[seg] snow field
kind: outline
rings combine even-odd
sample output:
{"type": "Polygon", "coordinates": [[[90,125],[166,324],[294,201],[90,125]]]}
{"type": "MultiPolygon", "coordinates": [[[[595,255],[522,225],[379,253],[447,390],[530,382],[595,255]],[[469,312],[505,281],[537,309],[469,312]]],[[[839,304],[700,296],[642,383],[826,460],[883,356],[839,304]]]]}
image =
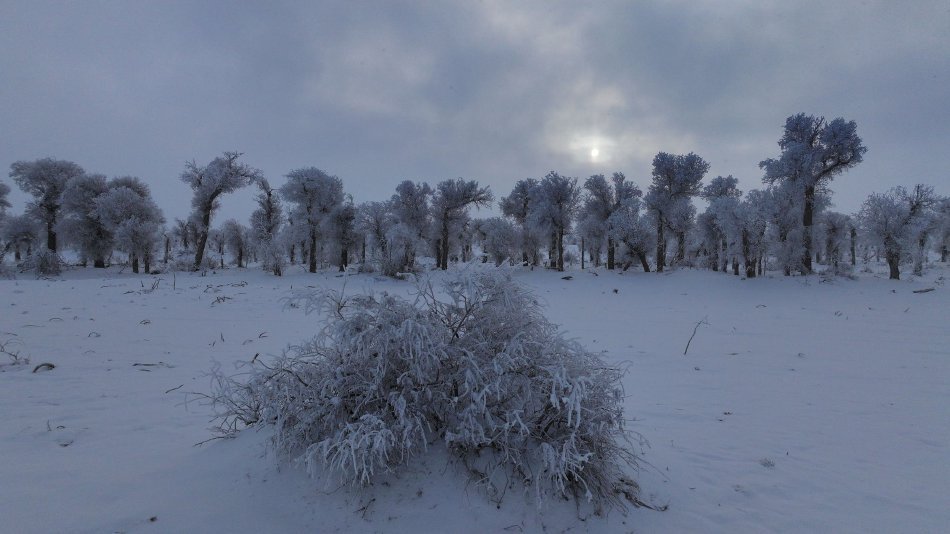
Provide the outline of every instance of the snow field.
{"type": "Polygon", "coordinates": [[[818,277],[771,277],[749,280],[714,272],[633,273],[574,272],[572,281],[543,269],[515,274],[545,302],[547,316],[590,349],[629,369],[625,379],[629,427],[650,441],[638,479],[646,501],[670,505],[666,513],[640,509],[606,517],[579,517],[572,503],[548,502],[540,512],[521,494],[512,493],[497,510],[439,450],[360,492],[306,477],[296,465],[280,465],[266,451],[267,429],[246,431],[238,439],[193,445],[209,438],[210,409],[188,392],[209,392],[207,373],[216,360],[227,370],[259,353],[263,358],[316,333],[319,319],[281,304],[290,289],[311,286],[407,293],[411,284],[372,276],[292,273],[280,279],[255,270],[234,270],[206,276],[184,274],[142,277],[90,269],[67,272],[62,280],[0,280],[0,342],[30,358],[30,365],[8,365],[9,357],[0,353],[0,530],[7,532],[486,532],[491,531],[722,532],[942,532],[950,520],[950,321],[950,304],[943,281],[947,271],[936,267],[922,279],[894,282],[877,275],[820,284],[818,277]],[[43,361],[57,365],[54,370],[30,372],[43,361]],[[682,352],[695,327],[696,334],[685,357],[682,352]]]}

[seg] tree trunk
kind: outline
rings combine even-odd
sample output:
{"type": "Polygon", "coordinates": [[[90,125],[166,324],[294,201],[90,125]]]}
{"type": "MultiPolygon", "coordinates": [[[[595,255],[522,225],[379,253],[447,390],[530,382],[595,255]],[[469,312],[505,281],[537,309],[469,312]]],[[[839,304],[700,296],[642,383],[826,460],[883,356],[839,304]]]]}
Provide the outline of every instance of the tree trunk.
{"type": "Polygon", "coordinates": [[[640,261],[644,272],[649,273],[650,271],[650,266],[645,253],[642,251],[637,251],[636,254],[640,261]]]}
{"type": "Polygon", "coordinates": [[[237,267],[242,269],[243,265],[243,258],[244,254],[243,247],[239,247],[238,249],[237,260],[237,267]]]}
{"type": "Polygon", "coordinates": [[[139,260],[137,256],[133,254],[131,260],[132,269],[133,273],[137,274],[140,272],[139,269],[139,260]]]}
{"type": "Polygon", "coordinates": [[[941,260],[942,264],[947,262],[948,254],[948,246],[945,244],[941,246],[941,260]]]}
{"type": "Polygon", "coordinates": [[[21,253],[18,243],[14,248],[14,258],[17,262],[21,261],[21,253]]]}
{"type": "Polygon", "coordinates": [[[656,272],[660,273],[664,271],[666,250],[666,242],[664,234],[664,219],[661,212],[657,211],[657,235],[656,258],[656,272]]]}
{"type": "Polygon", "coordinates": [[[885,253],[887,263],[889,267],[889,278],[895,280],[900,280],[900,275],[899,268],[900,252],[892,250],[886,250],[885,253]]]}
{"type": "Polygon", "coordinates": [[[94,268],[105,268],[105,262],[104,258],[100,257],[97,257],[94,261],[94,268]]]}
{"type": "Polygon", "coordinates": [[[202,210],[202,226],[198,232],[198,239],[196,243],[196,248],[195,261],[193,267],[194,272],[200,269],[204,254],[210,230],[210,223],[211,211],[210,206],[208,208],[202,210]]]}
{"type": "Polygon", "coordinates": [[[754,278],[756,275],[756,269],[755,260],[750,255],[750,245],[747,231],[743,230],[741,233],[743,258],[746,276],[748,278],[754,278]]]}
{"type": "Polygon", "coordinates": [[[610,238],[608,238],[607,243],[607,270],[615,270],[615,245],[614,241],[610,238]]]}
{"type": "Polygon", "coordinates": [[[585,247],[585,242],[584,238],[581,238],[581,244],[580,248],[581,254],[581,269],[584,270],[585,268],[585,254],[586,256],[585,247]]]}
{"type": "Polygon", "coordinates": [[[557,267],[557,256],[558,240],[557,238],[558,234],[556,230],[551,233],[550,239],[550,243],[548,255],[548,264],[549,268],[556,269],[557,267]]]}
{"type": "Polygon", "coordinates": [[[732,264],[733,274],[736,276],[740,275],[739,274],[739,263],[738,258],[739,257],[735,256],[732,259],[732,264]]]}
{"type": "Polygon", "coordinates": [[[563,246],[564,232],[563,228],[559,227],[556,234],[557,242],[557,270],[563,273],[564,269],[564,250],[563,246]]]}
{"type": "Polygon", "coordinates": [[[926,234],[918,240],[918,249],[914,261],[913,274],[916,276],[922,276],[923,272],[923,265],[926,254],[926,234]]]}
{"type": "Polygon", "coordinates": [[[150,254],[151,253],[147,252],[143,255],[143,259],[144,269],[145,274],[150,274],[151,270],[150,269],[150,254]]]}
{"type": "Polygon", "coordinates": [[[341,245],[341,252],[340,261],[339,272],[344,272],[347,266],[348,260],[348,252],[346,247],[341,245]]]}
{"type": "Polygon", "coordinates": [[[676,232],[677,244],[677,251],[676,255],[674,259],[674,264],[678,265],[682,264],[685,259],[685,246],[686,236],[685,232],[676,232]]]}
{"type": "Polygon", "coordinates": [[[317,269],[317,238],[316,229],[311,228],[310,232],[309,255],[309,273],[316,273],[317,269]]]}
{"type": "Polygon", "coordinates": [[[56,252],[57,248],[57,235],[55,229],[55,214],[52,214],[52,220],[47,221],[47,249],[51,251],[56,252]]]}
{"type": "Polygon", "coordinates": [[[295,244],[291,243],[290,247],[289,256],[289,260],[291,265],[295,265],[295,244]]]}
{"type": "Polygon", "coordinates": [[[858,258],[855,252],[855,243],[858,239],[858,231],[853,228],[851,230],[851,267],[858,267],[858,258]]]}
{"type": "Polygon", "coordinates": [[[813,271],[812,256],[813,251],[812,240],[813,218],[815,195],[815,186],[810,186],[805,188],[805,193],[803,215],[803,241],[802,270],[803,274],[811,274],[813,271]]]}

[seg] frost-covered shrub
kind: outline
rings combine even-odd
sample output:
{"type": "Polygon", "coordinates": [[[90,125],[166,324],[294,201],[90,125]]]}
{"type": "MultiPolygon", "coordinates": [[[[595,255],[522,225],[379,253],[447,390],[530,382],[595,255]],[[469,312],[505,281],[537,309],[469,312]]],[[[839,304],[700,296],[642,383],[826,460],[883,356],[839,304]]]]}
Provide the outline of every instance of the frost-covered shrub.
{"type": "Polygon", "coordinates": [[[628,432],[624,429],[622,372],[558,333],[557,328],[545,318],[532,294],[512,280],[508,271],[470,267],[446,281],[438,292],[430,282],[421,282],[414,301],[387,294],[346,296],[336,293],[295,295],[292,304],[326,314],[326,326],[315,339],[290,347],[273,365],[254,364],[247,383],[215,374],[213,399],[218,408],[218,431],[229,435],[243,426],[264,422],[275,425],[275,446],[283,456],[302,460],[311,474],[332,473],[353,484],[368,484],[376,473],[393,470],[437,443],[461,460],[473,477],[499,499],[511,481],[518,480],[532,489],[538,503],[550,496],[584,498],[599,508],[625,507],[625,499],[636,504],[637,487],[627,472],[637,466],[628,432]]]}
{"type": "Polygon", "coordinates": [[[45,249],[41,249],[25,259],[24,261],[19,264],[19,268],[20,272],[34,272],[37,277],[50,276],[57,276],[61,274],[64,262],[59,255],[54,251],[45,249]]]}

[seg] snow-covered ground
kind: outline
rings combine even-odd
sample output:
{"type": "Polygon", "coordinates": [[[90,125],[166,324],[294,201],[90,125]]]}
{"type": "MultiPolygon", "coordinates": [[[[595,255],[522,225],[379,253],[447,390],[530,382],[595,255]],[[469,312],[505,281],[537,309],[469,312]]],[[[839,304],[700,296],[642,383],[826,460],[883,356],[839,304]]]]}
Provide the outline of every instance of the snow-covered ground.
{"type": "Polygon", "coordinates": [[[294,272],[280,279],[255,270],[153,277],[79,269],[58,280],[0,280],[0,344],[30,360],[30,365],[11,365],[7,354],[0,356],[0,532],[538,532],[946,532],[950,523],[950,319],[950,272],[937,266],[921,279],[896,282],[864,273],[858,281],[778,276],[749,280],[714,272],[679,271],[666,274],[573,272],[571,281],[552,271],[516,272],[546,303],[548,316],[589,348],[630,367],[625,379],[630,427],[650,441],[638,478],[646,501],[670,506],[666,512],[637,509],[604,517],[579,517],[572,503],[549,502],[539,511],[520,494],[509,495],[498,510],[439,453],[413,463],[406,471],[378,479],[372,487],[357,491],[310,479],[293,465],[279,466],[266,449],[268,432],[247,431],[235,440],[208,440],[210,409],[188,392],[209,392],[208,372],[216,360],[226,369],[257,354],[264,357],[315,334],[319,319],[281,305],[290,288],[313,286],[406,293],[411,284],[369,276],[294,272]],[[56,365],[54,370],[30,372],[44,361],[56,365]],[[685,357],[683,351],[697,323],[703,319],[685,357]]]}

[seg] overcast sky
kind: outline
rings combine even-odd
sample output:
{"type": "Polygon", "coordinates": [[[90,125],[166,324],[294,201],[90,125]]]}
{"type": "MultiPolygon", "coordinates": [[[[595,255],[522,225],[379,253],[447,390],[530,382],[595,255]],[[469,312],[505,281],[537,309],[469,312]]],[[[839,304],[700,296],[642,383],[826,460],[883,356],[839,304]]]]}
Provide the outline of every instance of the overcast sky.
{"type": "MultiPolygon", "coordinates": [[[[696,152],[712,164],[709,178],[733,173],[744,190],[761,187],[759,161],[776,155],[785,117],[800,112],[854,120],[868,149],[864,162],[833,182],[836,210],[854,212],[868,193],[900,184],[931,183],[943,194],[950,194],[950,1],[559,2],[92,2],[0,1],[0,178],[16,189],[7,175],[11,162],[49,156],[76,161],[89,172],[138,176],[147,181],[168,220],[187,215],[190,192],[178,177],[188,159],[206,163],[226,149],[245,152],[244,160],[280,185],[289,170],[312,164],[340,177],[356,201],[388,199],[399,180],[476,179],[502,197],[519,178],[541,177],[551,170],[578,177],[621,171],[645,188],[655,152],[696,152]]],[[[251,210],[251,191],[226,198],[218,223],[231,216],[245,222],[251,210]]],[[[22,209],[23,193],[15,192],[14,211],[22,209]]]]}

